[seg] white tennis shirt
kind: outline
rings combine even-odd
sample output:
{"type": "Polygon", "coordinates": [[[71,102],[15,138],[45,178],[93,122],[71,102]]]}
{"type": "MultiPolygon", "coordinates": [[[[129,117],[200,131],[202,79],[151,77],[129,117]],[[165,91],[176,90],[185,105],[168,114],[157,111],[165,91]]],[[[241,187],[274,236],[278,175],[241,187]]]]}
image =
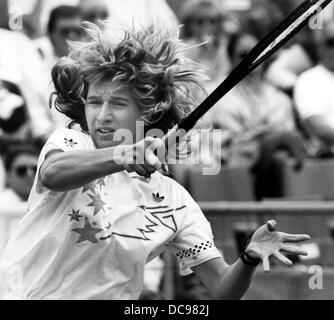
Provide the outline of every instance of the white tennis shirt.
{"type": "MultiPolygon", "coordinates": [[[[143,279],[144,265],[162,253],[165,249],[170,249],[178,258],[183,275],[191,272],[190,268],[222,256],[214,244],[210,225],[198,206],[185,189],[173,180],[156,173],[148,180],[126,172],[119,172],[105,177],[69,192],[53,192],[42,186],[36,178],[28,203],[29,211],[20,223],[10,240],[0,261],[0,269],[2,273],[2,290],[24,299],[113,299],[117,300],[138,299],[143,287],[143,279]]],[[[66,152],[95,149],[93,143],[89,135],[70,129],[59,129],[50,138],[44,147],[39,158],[38,169],[42,165],[45,156],[50,150],[61,149],[66,152]]]]}

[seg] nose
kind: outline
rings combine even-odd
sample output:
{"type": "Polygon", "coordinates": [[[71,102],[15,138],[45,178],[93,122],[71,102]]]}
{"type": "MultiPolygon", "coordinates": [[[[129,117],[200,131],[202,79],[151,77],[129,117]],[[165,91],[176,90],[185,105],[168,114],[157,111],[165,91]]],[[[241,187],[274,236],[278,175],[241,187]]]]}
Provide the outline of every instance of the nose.
{"type": "Polygon", "coordinates": [[[104,102],[101,108],[100,109],[99,113],[97,117],[98,122],[101,123],[110,122],[113,120],[112,109],[109,105],[108,102],[104,102]]]}

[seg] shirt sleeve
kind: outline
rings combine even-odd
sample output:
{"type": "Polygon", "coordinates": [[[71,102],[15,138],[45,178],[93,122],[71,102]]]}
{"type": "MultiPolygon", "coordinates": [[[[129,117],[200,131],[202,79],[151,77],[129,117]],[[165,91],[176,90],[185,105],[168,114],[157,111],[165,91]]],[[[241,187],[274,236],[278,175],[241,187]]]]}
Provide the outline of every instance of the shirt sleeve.
{"type": "Polygon", "coordinates": [[[314,116],[325,116],[327,109],[327,104],[323,97],[325,95],[321,92],[321,88],[319,85],[319,81],[317,74],[313,79],[312,74],[306,73],[301,76],[300,77],[296,84],[294,92],[294,98],[297,109],[302,119],[306,120],[314,116]]]}
{"type": "Polygon", "coordinates": [[[48,140],[44,146],[42,150],[38,161],[37,176],[38,177],[37,184],[37,189],[39,193],[43,192],[45,189],[41,183],[39,175],[39,171],[41,167],[45,160],[46,155],[50,152],[54,150],[60,150],[64,152],[69,152],[74,151],[85,150],[89,149],[89,145],[90,139],[85,137],[85,134],[79,131],[72,129],[67,129],[63,128],[55,131],[48,140]]]}
{"type": "Polygon", "coordinates": [[[61,150],[65,152],[70,151],[74,151],[83,150],[87,149],[87,144],[86,140],[84,136],[85,134],[79,131],[72,129],[59,129],[54,132],[48,140],[44,147],[42,151],[45,155],[49,152],[53,150],[61,150]]]}
{"type": "Polygon", "coordinates": [[[172,252],[175,253],[179,263],[181,275],[187,275],[193,272],[191,268],[195,267],[215,258],[220,258],[223,256],[214,244],[213,236],[210,224],[197,204],[191,197],[187,191],[183,189],[186,206],[186,210],[184,212],[184,218],[178,234],[171,245],[172,252]]]}

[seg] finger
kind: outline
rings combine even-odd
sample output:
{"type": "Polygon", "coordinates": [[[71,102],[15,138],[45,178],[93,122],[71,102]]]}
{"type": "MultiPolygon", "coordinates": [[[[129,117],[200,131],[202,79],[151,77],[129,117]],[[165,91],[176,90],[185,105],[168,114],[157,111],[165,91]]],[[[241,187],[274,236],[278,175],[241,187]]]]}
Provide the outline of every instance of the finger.
{"type": "Polygon", "coordinates": [[[274,256],[277,260],[283,264],[287,265],[288,266],[292,266],[293,264],[293,262],[282,254],[280,253],[275,253],[274,256]]]}
{"type": "Polygon", "coordinates": [[[275,220],[271,220],[267,222],[266,225],[269,232],[273,232],[276,231],[277,222],[275,220]]]}
{"type": "Polygon", "coordinates": [[[137,165],[133,167],[135,168],[134,169],[137,174],[146,178],[150,178],[150,174],[147,172],[143,166],[144,165],[137,165]]]}
{"type": "Polygon", "coordinates": [[[146,165],[142,165],[144,169],[145,169],[148,174],[152,174],[156,172],[157,171],[156,168],[155,168],[148,164],[144,164],[146,165]]]}
{"type": "Polygon", "coordinates": [[[135,170],[134,171],[134,166],[132,165],[127,164],[123,164],[123,166],[125,170],[126,171],[130,173],[134,172],[135,170]]]}
{"type": "Polygon", "coordinates": [[[282,236],[283,241],[288,242],[300,242],[309,240],[312,238],[308,235],[297,235],[282,233],[280,233],[281,238],[282,236]]]}
{"type": "Polygon", "coordinates": [[[299,247],[295,246],[291,246],[283,244],[281,246],[281,250],[287,253],[297,255],[302,255],[306,256],[308,255],[307,251],[299,247]]]}
{"type": "Polygon", "coordinates": [[[269,272],[270,270],[270,265],[269,258],[270,257],[266,256],[262,258],[263,268],[264,272],[269,272]]]}
{"type": "Polygon", "coordinates": [[[169,173],[169,169],[167,164],[162,164],[162,170],[166,173],[168,174],[169,173]]]}
{"type": "Polygon", "coordinates": [[[159,160],[157,156],[151,151],[153,150],[147,149],[145,152],[145,160],[147,164],[154,168],[156,169],[154,170],[160,170],[162,168],[162,164],[159,160]]]}
{"type": "Polygon", "coordinates": [[[149,150],[154,154],[155,154],[159,161],[159,162],[164,163],[165,163],[166,155],[166,147],[164,143],[161,139],[156,138],[149,146],[147,150],[149,150]]]}

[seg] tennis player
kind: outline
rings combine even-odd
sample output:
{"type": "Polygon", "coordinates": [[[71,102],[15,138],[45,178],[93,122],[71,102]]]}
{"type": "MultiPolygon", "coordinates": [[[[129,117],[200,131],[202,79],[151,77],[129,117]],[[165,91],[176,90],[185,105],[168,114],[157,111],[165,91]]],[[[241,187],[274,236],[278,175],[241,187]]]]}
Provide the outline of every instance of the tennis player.
{"type": "Polygon", "coordinates": [[[90,39],[89,43],[76,43],[72,45],[69,56],[60,60],[53,70],[52,75],[56,91],[54,102],[57,109],[79,125],[57,130],[46,143],[40,155],[37,174],[29,200],[29,210],[10,240],[0,262],[0,268],[3,274],[17,272],[22,283],[13,289],[7,282],[2,285],[6,292],[5,298],[34,300],[47,299],[138,299],[143,288],[143,266],[169,248],[178,258],[182,274],[195,273],[215,299],[241,299],[248,288],[258,265],[262,262],[265,272],[270,270],[269,258],[273,257],[287,266],[293,263],[282,254],[302,255],[307,253],[294,244],[309,239],[308,235],[292,235],[276,232],[276,222],[270,221],[256,231],[237,262],[231,266],[227,264],[215,246],[210,225],[199,207],[183,187],[159,172],[164,162],[164,145],[160,139],[150,137],[130,143],[115,138],[120,130],[132,133],[136,140],[136,123],[143,120],[147,128],[158,128],[165,132],[191,111],[197,105],[191,93],[201,87],[201,76],[196,65],[180,56],[183,46],[178,40],[158,32],[146,31],[126,31],[124,39],[116,44],[110,41],[92,24],[89,29],[90,39]]]}

